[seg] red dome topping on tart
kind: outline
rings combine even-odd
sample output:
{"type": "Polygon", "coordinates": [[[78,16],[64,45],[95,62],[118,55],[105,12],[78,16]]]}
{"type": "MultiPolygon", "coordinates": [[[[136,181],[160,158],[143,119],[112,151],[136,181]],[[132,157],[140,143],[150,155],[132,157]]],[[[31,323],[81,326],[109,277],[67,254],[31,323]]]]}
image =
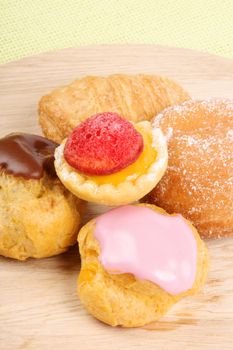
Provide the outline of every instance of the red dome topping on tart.
{"type": "Polygon", "coordinates": [[[87,119],[72,131],[67,140],[64,151],[64,157],[68,164],[78,171],[87,175],[109,175],[120,171],[136,161],[143,150],[143,139],[140,133],[134,128],[133,124],[119,116],[118,114],[110,112],[103,112],[95,115],[87,119]]]}

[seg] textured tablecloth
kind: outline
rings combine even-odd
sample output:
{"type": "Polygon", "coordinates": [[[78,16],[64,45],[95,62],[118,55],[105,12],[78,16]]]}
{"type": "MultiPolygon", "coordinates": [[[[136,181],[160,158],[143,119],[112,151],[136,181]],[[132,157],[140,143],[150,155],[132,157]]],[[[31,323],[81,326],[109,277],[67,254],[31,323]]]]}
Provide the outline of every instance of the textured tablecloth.
{"type": "Polygon", "coordinates": [[[0,63],[5,63],[26,56],[52,50],[83,45],[106,43],[154,43],[164,45],[197,49],[233,58],[233,0],[91,0],[0,0],[0,63]]]}

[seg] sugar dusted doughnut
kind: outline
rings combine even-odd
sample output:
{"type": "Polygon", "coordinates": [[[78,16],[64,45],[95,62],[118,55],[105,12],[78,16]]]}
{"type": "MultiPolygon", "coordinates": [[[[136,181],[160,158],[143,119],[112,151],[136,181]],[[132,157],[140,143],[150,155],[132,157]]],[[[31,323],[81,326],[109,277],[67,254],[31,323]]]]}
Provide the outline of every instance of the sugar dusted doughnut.
{"type": "Polygon", "coordinates": [[[136,327],[145,325],[158,319],[175,303],[186,296],[196,293],[205,282],[208,269],[208,251],[194,227],[180,215],[168,215],[164,210],[152,205],[141,204],[136,206],[131,205],[117,208],[106,213],[92,220],[83,227],[78,235],[79,248],[81,256],[81,269],[78,281],[78,293],[81,301],[87,309],[93,316],[106,323],[113,326],[136,327]]]}
{"type": "Polygon", "coordinates": [[[78,124],[94,114],[109,111],[118,113],[127,119],[136,123],[145,120],[151,120],[155,115],[168,106],[182,102],[190,98],[187,92],[179,85],[170,79],[164,77],[158,76],[140,74],[136,75],[117,74],[104,77],[98,76],[87,76],[77,80],[66,86],[57,88],[48,94],[42,97],[39,103],[39,121],[45,136],[59,143],[61,143],[78,124]]]}
{"type": "Polygon", "coordinates": [[[154,118],[153,126],[161,128],[167,136],[169,159],[167,171],[157,187],[147,196],[147,201],[162,207],[170,213],[179,212],[194,223],[202,237],[217,237],[233,235],[233,100],[221,99],[212,99],[204,101],[187,101],[180,105],[170,107],[154,118]]]}
{"type": "Polygon", "coordinates": [[[129,122],[115,113],[107,112],[92,116],[79,125],[59,147],[55,150],[55,166],[58,176],[65,186],[73,193],[80,198],[88,201],[106,205],[120,205],[129,203],[138,200],[148,193],[156,185],[163,175],[166,169],[167,163],[167,148],[165,139],[160,129],[151,127],[151,123],[147,121],[136,123],[129,122]]]}
{"type": "Polygon", "coordinates": [[[63,252],[76,242],[77,235],[80,222],[80,200],[67,191],[56,176],[54,165],[54,150],[57,144],[41,136],[18,133],[8,135],[0,140],[0,255],[20,260],[24,260],[30,257],[39,258],[52,256],[63,252]]]}

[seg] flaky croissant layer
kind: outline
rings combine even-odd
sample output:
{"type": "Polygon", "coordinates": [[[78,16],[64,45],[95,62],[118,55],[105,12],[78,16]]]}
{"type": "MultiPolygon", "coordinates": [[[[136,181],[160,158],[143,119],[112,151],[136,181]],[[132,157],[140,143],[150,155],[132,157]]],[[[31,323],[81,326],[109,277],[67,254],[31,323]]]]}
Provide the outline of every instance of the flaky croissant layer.
{"type": "Polygon", "coordinates": [[[129,120],[136,122],[144,120],[150,120],[163,109],[171,105],[180,103],[190,98],[187,92],[183,88],[173,81],[165,77],[141,74],[133,75],[116,74],[105,77],[91,76],[87,76],[77,80],[66,86],[55,89],[47,95],[42,97],[39,103],[39,121],[45,136],[59,143],[82,121],[91,116],[97,113],[110,111],[118,113],[123,117],[129,120]]]}

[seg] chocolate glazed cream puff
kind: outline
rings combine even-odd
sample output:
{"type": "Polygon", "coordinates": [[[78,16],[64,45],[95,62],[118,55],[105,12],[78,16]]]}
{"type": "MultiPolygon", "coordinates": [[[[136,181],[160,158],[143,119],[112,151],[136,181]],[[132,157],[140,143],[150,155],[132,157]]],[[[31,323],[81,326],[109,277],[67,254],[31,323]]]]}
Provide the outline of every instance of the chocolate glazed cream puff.
{"type": "Polygon", "coordinates": [[[23,133],[15,133],[0,139],[0,255],[17,259],[24,260],[30,257],[38,258],[47,257],[61,253],[68,249],[69,246],[75,243],[80,222],[80,216],[79,211],[80,201],[63,187],[56,175],[54,167],[54,151],[57,144],[43,137],[35,135],[31,135],[23,133]]]}
{"type": "Polygon", "coordinates": [[[105,112],[91,117],[79,125],[59,147],[55,150],[55,165],[56,171],[60,179],[67,188],[78,197],[88,201],[106,205],[120,205],[129,203],[138,200],[154,188],[165,172],[167,164],[167,148],[165,139],[159,128],[152,128],[151,123],[147,121],[136,123],[130,122],[124,119],[115,113],[105,112]]]}
{"type": "Polygon", "coordinates": [[[80,231],[78,238],[81,261],[81,269],[78,279],[78,294],[82,303],[91,314],[98,319],[112,326],[139,327],[159,319],[175,303],[184,297],[197,293],[206,280],[209,260],[207,248],[194,227],[180,215],[169,215],[162,209],[152,205],[142,204],[140,205],[130,205],[116,208],[88,222],[80,231]]]}

